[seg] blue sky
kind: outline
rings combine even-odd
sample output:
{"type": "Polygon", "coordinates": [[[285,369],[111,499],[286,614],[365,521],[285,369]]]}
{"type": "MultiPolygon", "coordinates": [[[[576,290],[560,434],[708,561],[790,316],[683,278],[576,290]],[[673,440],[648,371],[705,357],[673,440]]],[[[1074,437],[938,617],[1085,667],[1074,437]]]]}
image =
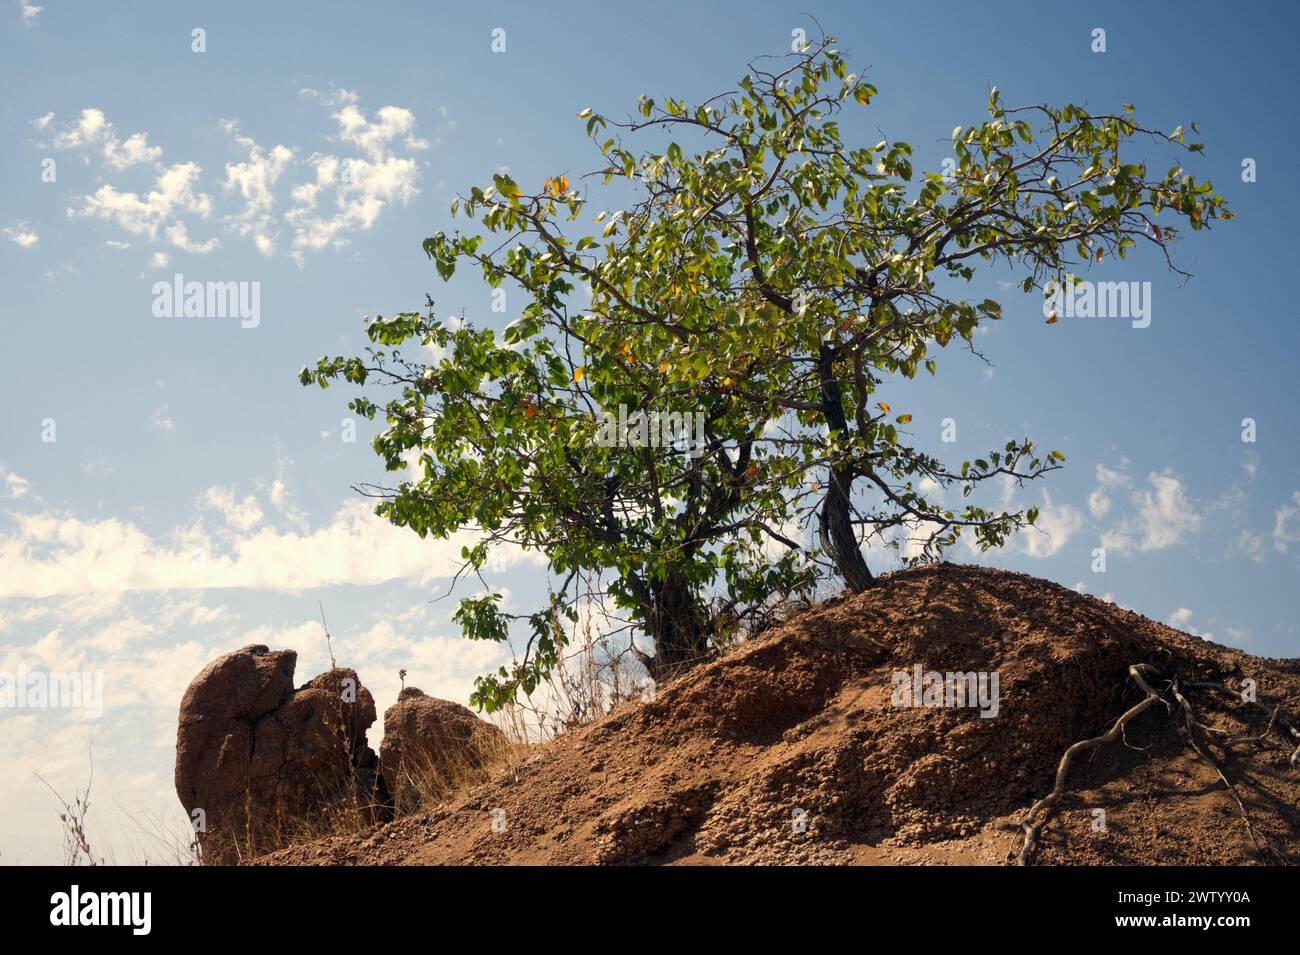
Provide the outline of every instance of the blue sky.
{"type": "MultiPolygon", "coordinates": [[[[938,378],[887,389],[880,397],[913,414],[916,442],[956,461],[1024,434],[1067,454],[1067,467],[1013,498],[1041,506],[1048,535],[1021,536],[999,555],[953,557],[1014,568],[1081,589],[1260,655],[1297,656],[1300,501],[1292,231],[1300,203],[1286,170],[1297,149],[1290,70],[1296,13],[1281,3],[1227,16],[1210,4],[1148,5],[936,4],[926,7],[853,3],[449,4],[37,4],[6,1],[0,12],[0,355],[0,669],[91,670],[104,673],[103,715],[0,708],[0,863],[58,860],[57,806],[33,773],[70,795],[95,761],[95,831],[122,861],[145,854],[148,830],[185,824],[170,787],[177,702],[188,680],[213,655],[255,641],[298,649],[302,682],[326,666],[317,602],[323,601],[341,662],[356,666],[383,706],[395,698],[399,666],[425,691],[464,700],[475,676],[498,661],[494,648],[460,642],[441,594],[460,545],[424,542],[373,520],[350,486],[383,474],[362,427],[355,443],[344,442],[342,395],[300,389],[294,375],[306,361],[359,348],[362,316],[418,306],[429,291],[442,311],[499,326],[486,289],[465,277],[442,286],[419,243],[447,223],[450,198],[505,167],[522,184],[595,167],[576,112],[629,113],[639,92],[699,99],[730,88],[751,57],[788,51],[793,29],[818,33],[810,9],[881,93],[842,124],[847,142],[912,141],[918,168],[938,169],[953,125],[980,122],[990,85],[1009,103],[1073,101],[1108,110],[1130,101],[1150,126],[1199,121],[1206,152],[1183,163],[1226,195],[1237,219],[1191,236],[1176,252],[1187,284],[1148,253],[1091,277],[1152,282],[1152,325],[1082,318],[1045,326],[1038,300],[998,287],[1008,274],[980,276],[969,294],[1001,299],[1006,318],[978,340],[989,366],[964,353],[944,354],[938,378]],[[260,324],[155,318],[152,284],[179,274],[202,281],[259,282],[260,324]],[[957,444],[939,444],[940,421],[955,418],[957,444]],[[1093,548],[1106,545],[1108,573],[1092,573],[1093,548]],[[1256,420],[1257,441],[1242,442],[1242,419],[1256,420]],[[1256,160],[1257,182],[1241,181],[1244,158],[1256,160]],[[1096,27],[1106,29],[1106,53],[1090,50],[1096,27]],[[193,29],[205,30],[206,53],[191,51],[193,29]],[[506,52],[491,51],[495,28],[505,29],[506,52]]],[[[541,569],[516,560],[491,579],[522,610],[544,589],[541,569]]]]}

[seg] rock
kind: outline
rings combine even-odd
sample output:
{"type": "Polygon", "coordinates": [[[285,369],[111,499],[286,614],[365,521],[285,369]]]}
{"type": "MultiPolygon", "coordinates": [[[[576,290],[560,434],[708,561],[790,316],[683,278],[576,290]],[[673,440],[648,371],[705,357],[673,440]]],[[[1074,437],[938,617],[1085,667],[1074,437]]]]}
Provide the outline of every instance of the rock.
{"type": "Polygon", "coordinates": [[[297,690],[292,686],[297,653],[252,645],[215,659],[200,672],[187,689],[180,706],[175,781],[179,799],[194,821],[207,863],[232,861],[275,849],[312,827],[328,828],[333,813],[353,813],[371,820],[378,817],[386,796],[378,782],[377,757],[367,744],[366,732],[376,719],[375,702],[352,669],[340,668],[321,674],[297,690]]]}
{"type": "Polygon", "coordinates": [[[428,696],[416,687],[407,687],[401,691],[397,702],[385,711],[380,763],[382,775],[387,791],[391,793],[398,813],[416,811],[428,797],[441,798],[487,779],[494,764],[500,761],[508,745],[502,732],[460,704],[428,696]]]}

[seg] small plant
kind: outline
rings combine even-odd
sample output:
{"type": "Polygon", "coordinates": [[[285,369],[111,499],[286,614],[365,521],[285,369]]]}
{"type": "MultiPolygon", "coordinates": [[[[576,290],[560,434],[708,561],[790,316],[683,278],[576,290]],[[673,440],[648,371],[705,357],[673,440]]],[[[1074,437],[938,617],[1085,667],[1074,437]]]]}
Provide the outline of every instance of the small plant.
{"type": "Polygon", "coordinates": [[[87,826],[87,818],[90,808],[90,794],[94,770],[92,753],[90,757],[90,770],[85,788],[75,794],[70,804],[53,786],[37,773],[37,777],[55,797],[64,808],[59,817],[64,834],[64,865],[97,867],[101,861],[91,847],[87,826]]]}

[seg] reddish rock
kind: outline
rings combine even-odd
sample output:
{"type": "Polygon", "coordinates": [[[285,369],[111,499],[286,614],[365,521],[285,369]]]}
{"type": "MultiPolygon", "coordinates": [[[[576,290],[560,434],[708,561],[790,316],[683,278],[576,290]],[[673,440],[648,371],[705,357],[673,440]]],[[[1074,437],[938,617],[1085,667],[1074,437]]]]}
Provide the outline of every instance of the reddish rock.
{"type": "Polygon", "coordinates": [[[402,690],[396,703],[385,711],[380,766],[386,789],[391,793],[399,813],[417,810],[426,797],[449,796],[459,790],[487,779],[493,766],[502,758],[508,745],[502,732],[460,704],[428,696],[416,687],[409,687],[402,690]]]}
{"type": "Polygon", "coordinates": [[[203,826],[197,833],[207,862],[231,861],[278,847],[311,827],[328,829],[330,813],[351,813],[374,818],[384,795],[378,788],[377,758],[366,742],[366,732],[376,719],[375,702],[351,668],[327,671],[295,691],[293,681],[297,653],[253,645],[225,655],[208,664],[187,689],[180,706],[175,781],[179,799],[193,820],[198,809],[203,826]]]}

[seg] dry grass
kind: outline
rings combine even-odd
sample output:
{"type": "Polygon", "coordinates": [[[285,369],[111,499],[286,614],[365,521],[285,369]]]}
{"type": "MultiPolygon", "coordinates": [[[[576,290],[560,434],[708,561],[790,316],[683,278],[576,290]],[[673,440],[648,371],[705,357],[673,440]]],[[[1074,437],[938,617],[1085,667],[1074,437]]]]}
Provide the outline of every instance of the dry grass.
{"type": "Polygon", "coordinates": [[[92,757],[90,776],[84,789],[74,793],[72,803],[66,799],[38,773],[37,777],[62,805],[63,810],[59,815],[64,838],[64,865],[97,867],[102,861],[92,848],[89,840],[87,818],[90,808],[90,792],[93,779],[93,761],[92,757]]]}
{"type": "Polygon", "coordinates": [[[394,812],[399,816],[430,809],[463,796],[476,786],[511,769],[525,758],[529,748],[527,744],[512,739],[503,734],[485,732],[472,734],[468,740],[450,740],[434,754],[430,752],[408,754],[404,757],[392,796],[394,812]]]}
{"type": "Polygon", "coordinates": [[[191,866],[200,863],[199,840],[191,828],[183,825],[170,825],[153,816],[144,822],[128,814],[126,818],[136,829],[140,842],[121,847],[116,851],[111,847],[103,851],[92,845],[89,820],[94,769],[92,752],[88,777],[85,787],[74,792],[71,802],[37,772],[36,777],[55,797],[62,809],[58,816],[64,839],[62,864],[71,867],[93,867],[122,864],[141,865],[191,866]]]}
{"type": "Polygon", "coordinates": [[[366,831],[385,819],[391,809],[353,775],[341,783],[337,778],[330,779],[322,775],[310,783],[321,796],[320,804],[306,814],[281,802],[268,813],[265,807],[254,809],[251,791],[246,791],[245,825],[233,831],[210,830],[205,836],[199,860],[206,865],[238,865],[264,854],[291,846],[305,844],[332,836],[345,835],[366,831]]]}
{"type": "Polygon", "coordinates": [[[595,620],[609,621],[590,592],[582,613],[566,635],[566,652],[561,655],[557,666],[546,675],[545,682],[531,694],[517,698],[498,713],[495,721],[509,739],[518,744],[534,744],[559,737],[575,727],[595,721],[625,702],[653,698],[656,688],[631,644],[624,645],[609,633],[598,631],[595,620]]]}

